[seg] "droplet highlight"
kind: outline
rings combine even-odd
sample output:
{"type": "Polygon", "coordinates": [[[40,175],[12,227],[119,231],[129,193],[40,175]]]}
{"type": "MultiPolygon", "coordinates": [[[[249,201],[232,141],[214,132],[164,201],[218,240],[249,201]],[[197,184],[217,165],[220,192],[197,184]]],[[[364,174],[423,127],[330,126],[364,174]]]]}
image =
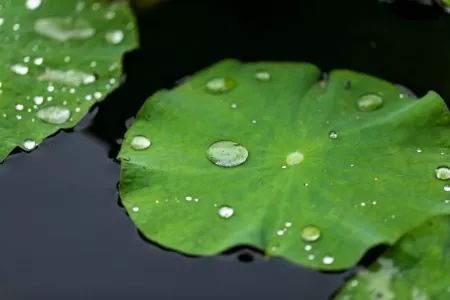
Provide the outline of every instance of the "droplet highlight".
{"type": "Polygon", "coordinates": [[[437,179],[442,180],[446,180],[450,179],[450,168],[447,166],[441,166],[435,169],[435,175],[437,179]]]}
{"type": "Polygon", "coordinates": [[[34,25],[34,29],[37,33],[41,35],[59,42],[65,42],[71,40],[83,40],[91,38],[95,34],[95,30],[88,21],[81,19],[75,19],[71,17],[50,17],[46,18],[42,18],[37,20],[34,25]]]}
{"type": "Polygon", "coordinates": [[[300,152],[298,151],[294,151],[296,152],[289,153],[286,158],[286,164],[290,166],[296,165],[301,163],[304,159],[304,155],[300,152]]]}

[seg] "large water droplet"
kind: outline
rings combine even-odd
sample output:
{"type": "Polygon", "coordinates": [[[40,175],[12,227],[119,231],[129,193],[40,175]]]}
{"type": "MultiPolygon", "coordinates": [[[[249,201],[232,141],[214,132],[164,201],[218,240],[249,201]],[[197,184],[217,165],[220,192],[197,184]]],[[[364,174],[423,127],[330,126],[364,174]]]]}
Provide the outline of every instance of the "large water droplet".
{"type": "Polygon", "coordinates": [[[287,155],[286,160],[287,165],[291,166],[299,164],[304,160],[304,155],[300,152],[298,150],[287,155]]]}
{"type": "Polygon", "coordinates": [[[47,81],[55,83],[59,83],[71,86],[78,86],[82,84],[86,85],[92,83],[96,81],[95,75],[76,70],[64,70],[48,69],[37,78],[41,81],[47,81]]]}
{"type": "Polygon", "coordinates": [[[304,241],[311,242],[317,241],[320,238],[321,234],[320,230],[317,226],[313,225],[308,225],[302,229],[301,236],[304,241]]]}
{"type": "Polygon", "coordinates": [[[151,146],[151,142],[149,138],[146,137],[141,135],[136,135],[138,136],[134,136],[131,141],[131,147],[135,150],[143,150],[147,149],[151,146]]]}
{"type": "Polygon", "coordinates": [[[328,256],[324,256],[322,260],[323,264],[328,265],[332,264],[334,261],[334,257],[327,255],[328,256]]]}
{"type": "Polygon", "coordinates": [[[26,3],[26,8],[30,10],[34,10],[38,8],[41,4],[41,0],[27,0],[26,3]]]}
{"type": "Polygon", "coordinates": [[[75,19],[71,17],[49,17],[47,18],[38,19],[35,23],[34,26],[35,31],[39,34],[52,39],[60,42],[64,42],[70,40],[82,40],[87,39],[91,37],[95,34],[95,30],[88,21],[80,19],[75,19]]]}
{"type": "Polygon", "coordinates": [[[219,208],[218,213],[221,218],[227,219],[231,218],[234,214],[234,209],[228,206],[223,206],[219,208]]]}
{"type": "Polygon", "coordinates": [[[231,141],[219,141],[214,143],[210,146],[207,151],[207,156],[209,160],[213,163],[218,166],[225,167],[233,167],[238,166],[244,163],[247,159],[249,154],[247,149],[243,146],[238,143],[231,141]]]}
{"type": "Polygon", "coordinates": [[[36,148],[37,145],[35,141],[30,139],[26,139],[23,143],[23,146],[25,150],[30,151],[36,148]]]}
{"type": "Polygon", "coordinates": [[[363,112],[371,112],[380,109],[383,105],[384,101],[383,100],[379,95],[373,94],[368,94],[359,98],[357,102],[358,109],[363,112]]]}
{"type": "Polygon", "coordinates": [[[28,74],[29,69],[28,66],[21,64],[15,64],[10,67],[11,71],[15,73],[16,74],[20,75],[24,75],[28,74]]]}
{"type": "Polygon", "coordinates": [[[119,44],[123,41],[124,37],[124,35],[123,31],[119,30],[112,30],[114,31],[110,31],[105,34],[105,38],[108,43],[115,45],[119,44]]]}
{"type": "Polygon", "coordinates": [[[450,168],[446,166],[441,166],[437,168],[436,168],[435,172],[436,178],[442,180],[446,180],[450,179],[450,168]]]}
{"type": "Polygon", "coordinates": [[[53,124],[61,124],[65,123],[69,119],[71,114],[69,109],[59,106],[51,106],[39,110],[37,113],[37,117],[41,120],[48,123],[53,124]]]}
{"type": "Polygon", "coordinates": [[[219,94],[228,92],[235,88],[236,84],[235,80],[231,78],[227,77],[217,77],[219,78],[214,78],[210,80],[206,83],[206,89],[210,92],[215,94],[219,94]]]}

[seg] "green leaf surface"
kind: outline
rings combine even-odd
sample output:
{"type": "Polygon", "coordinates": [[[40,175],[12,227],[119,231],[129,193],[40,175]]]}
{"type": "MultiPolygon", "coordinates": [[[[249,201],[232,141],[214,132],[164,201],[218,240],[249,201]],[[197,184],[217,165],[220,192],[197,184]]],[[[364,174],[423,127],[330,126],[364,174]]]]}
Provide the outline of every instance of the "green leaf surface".
{"type": "Polygon", "coordinates": [[[104,99],[104,97],[118,86],[122,70],[121,59],[123,54],[137,46],[137,36],[132,12],[125,2],[63,0],[0,0],[0,139],[0,162],[15,148],[19,147],[28,151],[33,149],[47,137],[62,128],[70,128],[76,125],[95,103],[104,99]]]}
{"type": "Polygon", "coordinates": [[[321,80],[318,67],[304,63],[243,63],[227,60],[198,73],[176,88],[158,92],[145,103],[125,138],[119,157],[122,170],[120,186],[121,198],[132,219],[145,236],[157,243],[184,253],[199,255],[212,255],[237,245],[251,245],[271,256],[280,256],[299,264],[322,269],[334,270],[352,267],[370,247],[383,243],[393,243],[402,235],[430,217],[450,212],[450,205],[444,202],[450,195],[446,190],[445,168],[436,179],[436,167],[450,164],[450,114],[443,100],[433,91],[421,99],[410,98],[388,82],[366,75],[344,70],[332,71],[328,81],[321,80]]]}
{"type": "Polygon", "coordinates": [[[335,298],[340,300],[361,299],[381,299],[385,300],[400,299],[426,300],[430,299],[443,300],[450,299],[450,218],[446,216],[434,218],[405,236],[393,247],[368,268],[362,270],[348,282],[335,298]]]}

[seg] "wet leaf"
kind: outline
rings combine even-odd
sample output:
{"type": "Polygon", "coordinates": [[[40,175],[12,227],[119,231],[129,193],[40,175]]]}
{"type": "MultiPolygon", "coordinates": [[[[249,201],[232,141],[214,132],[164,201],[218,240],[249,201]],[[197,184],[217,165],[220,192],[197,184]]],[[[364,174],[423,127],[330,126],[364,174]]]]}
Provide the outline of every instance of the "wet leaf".
{"type": "Polygon", "coordinates": [[[106,95],[116,88],[120,82],[122,54],[136,47],[137,39],[133,15],[126,2],[110,2],[67,0],[62,1],[54,0],[1,0],[0,5],[0,135],[2,142],[0,146],[0,162],[15,148],[19,147],[27,151],[32,150],[47,137],[62,128],[70,128],[76,125],[95,103],[104,99],[106,95]]]}
{"type": "Polygon", "coordinates": [[[357,275],[351,278],[336,298],[341,300],[360,299],[415,299],[419,300],[436,299],[450,299],[450,293],[450,217],[437,217],[427,222],[404,237],[373,264],[369,268],[359,271],[357,275]]]}
{"type": "Polygon", "coordinates": [[[195,75],[173,90],[158,92],[146,102],[126,136],[119,156],[122,166],[120,189],[121,198],[132,219],[145,236],[156,243],[188,254],[211,255],[237,245],[250,245],[260,249],[270,256],[280,256],[299,264],[322,269],[343,269],[354,265],[368,249],[381,243],[393,243],[403,234],[432,216],[450,212],[450,205],[443,203],[450,195],[444,188],[449,182],[442,170],[436,169],[450,164],[450,114],[443,100],[432,91],[420,100],[409,97],[392,84],[370,76],[345,70],[333,71],[327,80],[321,79],[321,72],[314,65],[298,63],[258,63],[244,64],[234,61],[224,61],[195,75]],[[145,147],[133,147],[136,137],[149,139],[145,147]]]}

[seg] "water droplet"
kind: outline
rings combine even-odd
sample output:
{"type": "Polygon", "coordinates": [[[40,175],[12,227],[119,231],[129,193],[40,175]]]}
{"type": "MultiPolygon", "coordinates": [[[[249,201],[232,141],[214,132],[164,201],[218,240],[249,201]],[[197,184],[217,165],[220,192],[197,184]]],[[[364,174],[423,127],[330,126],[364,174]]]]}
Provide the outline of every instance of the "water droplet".
{"type": "Polygon", "coordinates": [[[286,160],[287,165],[291,166],[299,164],[304,160],[304,155],[300,152],[298,150],[287,155],[286,160]]]}
{"type": "Polygon", "coordinates": [[[260,81],[270,81],[271,79],[271,74],[267,71],[259,71],[255,73],[255,78],[260,81]]]}
{"type": "Polygon", "coordinates": [[[450,192],[450,184],[446,184],[444,187],[444,191],[446,192],[450,192]]]}
{"type": "Polygon", "coordinates": [[[42,57],[37,57],[39,58],[35,58],[33,61],[34,64],[37,65],[42,65],[42,64],[44,60],[42,57]]]}
{"type": "Polygon", "coordinates": [[[41,0],[27,0],[26,3],[26,8],[30,10],[34,10],[38,8],[41,4],[41,0]]]}
{"type": "Polygon", "coordinates": [[[132,209],[133,212],[137,212],[141,209],[137,206],[134,206],[132,209]]]}
{"type": "Polygon", "coordinates": [[[57,41],[61,42],[65,42],[71,40],[82,40],[90,38],[95,34],[95,30],[88,21],[80,19],[75,19],[71,17],[51,17],[39,19],[35,22],[34,27],[35,31],[39,34],[57,41]]]}
{"type": "Polygon", "coordinates": [[[207,156],[209,160],[213,163],[218,166],[225,167],[235,167],[245,163],[247,159],[249,154],[247,149],[243,146],[238,143],[231,141],[218,141],[209,146],[207,152],[207,156]]]}
{"type": "Polygon", "coordinates": [[[64,107],[58,106],[51,106],[39,110],[36,115],[41,120],[48,123],[53,124],[62,124],[68,121],[71,115],[70,110],[64,107]]]}
{"type": "Polygon", "coordinates": [[[135,136],[134,136],[131,141],[131,147],[135,150],[143,150],[147,149],[151,146],[151,142],[150,139],[145,136],[139,135],[135,136]]]}
{"type": "Polygon", "coordinates": [[[334,261],[334,257],[330,256],[326,255],[328,256],[324,256],[322,260],[323,264],[329,265],[333,263],[334,261]]]}
{"type": "Polygon", "coordinates": [[[23,143],[23,146],[25,150],[30,151],[36,148],[37,145],[35,141],[30,139],[26,139],[23,143]]]}
{"type": "Polygon", "coordinates": [[[308,260],[312,260],[311,261],[315,259],[315,255],[314,254],[310,254],[309,256],[308,254],[308,260]]]}
{"type": "Polygon", "coordinates": [[[189,202],[192,201],[193,198],[191,196],[187,196],[186,195],[185,200],[189,202]]]}
{"type": "Polygon", "coordinates": [[[280,230],[277,231],[277,235],[280,236],[284,235],[285,231],[280,229],[280,230]]]}
{"type": "Polygon", "coordinates": [[[309,225],[302,229],[301,236],[304,241],[312,242],[316,241],[320,238],[321,234],[320,230],[317,226],[311,225],[309,225]]]}
{"type": "Polygon", "coordinates": [[[304,250],[307,251],[311,251],[312,249],[312,245],[307,244],[307,245],[304,246],[304,250]]]}
{"type": "Polygon", "coordinates": [[[86,85],[92,83],[96,81],[95,75],[76,70],[64,70],[48,69],[37,78],[41,81],[47,81],[59,83],[66,85],[73,86],[78,86],[82,84],[86,85]]]}
{"type": "Polygon", "coordinates": [[[416,150],[417,153],[421,153],[424,151],[422,149],[418,148],[416,150]]]}
{"type": "Polygon", "coordinates": [[[234,214],[234,209],[228,206],[223,206],[219,208],[218,213],[221,218],[227,219],[231,218],[234,214]]]}
{"type": "Polygon", "coordinates": [[[217,78],[214,78],[210,80],[206,83],[206,89],[210,92],[216,94],[220,94],[228,92],[235,88],[236,84],[235,80],[232,79],[227,77],[221,77],[217,78]]]}
{"type": "Polygon", "coordinates": [[[21,64],[15,64],[10,67],[11,71],[15,73],[16,74],[20,75],[24,75],[28,74],[29,69],[28,66],[21,64]]]}
{"type": "Polygon", "coordinates": [[[292,223],[290,222],[286,222],[285,225],[285,227],[291,227],[292,225],[292,223]]]}
{"type": "Polygon", "coordinates": [[[114,31],[110,31],[105,34],[105,38],[108,43],[115,45],[119,44],[123,41],[124,37],[124,33],[120,30],[112,30],[114,31]]]}
{"type": "Polygon", "coordinates": [[[21,104],[18,104],[15,106],[16,110],[22,111],[24,108],[25,107],[21,104]]]}
{"type": "Polygon", "coordinates": [[[380,109],[383,105],[384,101],[383,100],[379,95],[373,94],[368,94],[359,98],[357,102],[358,109],[363,112],[371,112],[380,109]]]}
{"type": "Polygon", "coordinates": [[[231,104],[231,108],[236,109],[238,107],[237,104],[233,103],[231,104]]]}
{"type": "Polygon", "coordinates": [[[334,140],[338,139],[338,133],[334,131],[330,131],[329,134],[329,138],[334,140]]]}
{"type": "Polygon", "coordinates": [[[441,166],[437,168],[436,168],[435,172],[436,178],[442,180],[446,180],[450,179],[450,168],[446,166],[441,166]]]}

